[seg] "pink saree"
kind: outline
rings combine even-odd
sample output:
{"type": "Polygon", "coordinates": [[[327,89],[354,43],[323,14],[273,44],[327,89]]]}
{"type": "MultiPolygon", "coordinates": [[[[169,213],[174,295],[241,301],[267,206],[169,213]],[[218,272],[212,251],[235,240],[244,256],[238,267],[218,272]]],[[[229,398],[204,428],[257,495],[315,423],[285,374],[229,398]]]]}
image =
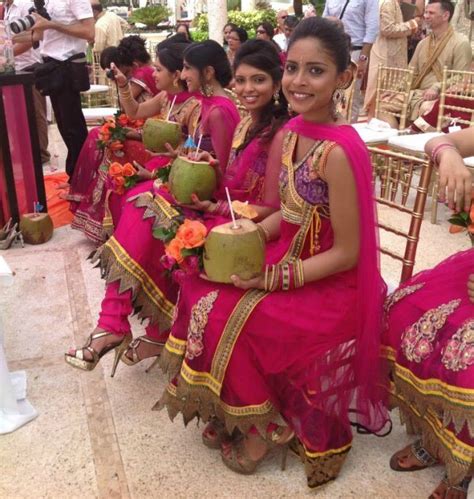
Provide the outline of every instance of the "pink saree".
{"type": "MultiPolygon", "coordinates": [[[[107,173],[99,168],[102,163],[108,165],[115,161],[121,164],[136,161],[151,171],[170,162],[167,156],[159,156],[151,158],[143,143],[135,140],[125,140],[123,149],[119,151],[107,150],[104,156],[96,154],[91,168],[87,168],[87,160],[92,147],[88,139],[81,153],[77,171],[78,177],[72,179],[71,194],[76,197],[79,203],[71,202],[71,209],[75,215],[72,224],[73,228],[81,231],[91,240],[97,244],[101,244],[113,231],[113,227],[117,225],[123,205],[128,198],[151,189],[152,181],[140,182],[133,188],[126,191],[122,196],[111,191],[107,173]]],[[[189,130],[193,128],[192,122],[197,119],[198,112],[198,104],[194,96],[188,92],[183,91],[177,94],[174,109],[169,119],[181,122],[183,129],[183,138],[187,136],[189,130]]],[[[174,95],[168,95],[168,100],[172,102],[174,95]]],[[[96,129],[93,129],[89,135],[91,137],[96,129]]],[[[97,137],[97,132],[93,135],[97,137]]]]}
{"type": "Polygon", "coordinates": [[[385,288],[377,267],[376,233],[371,185],[371,168],[366,148],[351,128],[308,124],[296,117],[286,126],[289,131],[284,140],[280,186],[282,220],[279,240],[268,244],[266,262],[270,264],[298,258],[304,259],[330,249],[334,241],[329,215],[328,186],[324,178],[325,158],[335,144],[343,148],[351,164],[358,188],[361,235],[360,259],[357,268],[333,275],[295,290],[269,293],[258,289],[243,291],[230,285],[217,284],[195,277],[186,278],[180,290],[175,321],[165,347],[167,355],[176,359],[168,365],[179,365],[179,373],[166,389],[158,406],[166,406],[172,419],[180,412],[186,423],[195,417],[208,420],[214,416],[224,421],[229,432],[236,428],[245,433],[255,426],[264,435],[270,423],[277,423],[282,416],[296,433],[308,476],[308,485],[313,488],[336,478],[351,446],[350,411],[356,414],[353,418],[372,431],[380,431],[388,420],[372,375],[377,374],[381,309],[385,288]],[[293,156],[299,134],[315,139],[315,144],[303,162],[294,165],[293,156]]]}
{"type": "Polygon", "coordinates": [[[385,327],[382,352],[387,361],[393,382],[392,388],[393,404],[399,407],[409,432],[421,434],[422,446],[444,462],[451,485],[458,483],[470,472],[474,459],[474,305],[469,301],[466,287],[469,275],[474,272],[474,249],[469,249],[445,260],[435,267],[417,274],[388,297],[385,302],[385,327]]]}

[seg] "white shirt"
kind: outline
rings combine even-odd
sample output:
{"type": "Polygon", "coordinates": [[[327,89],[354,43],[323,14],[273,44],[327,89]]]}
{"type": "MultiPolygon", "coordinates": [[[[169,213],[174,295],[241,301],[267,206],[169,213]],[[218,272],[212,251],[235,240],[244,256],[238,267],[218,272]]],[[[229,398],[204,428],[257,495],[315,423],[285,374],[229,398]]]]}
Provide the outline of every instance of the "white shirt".
{"type": "MultiPolygon", "coordinates": [[[[379,30],[379,0],[349,0],[342,19],[346,33],[351,37],[351,44],[354,46],[361,46],[365,43],[373,44],[377,37],[379,30]]],[[[323,16],[332,16],[339,19],[346,1],[346,0],[327,0],[324,8],[323,16]]]]}
{"type": "MultiPolygon", "coordinates": [[[[23,18],[29,14],[29,9],[34,6],[32,0],[14,0],[12,4],[10,5],[5,4],[5,21],[9,23],[13,20],[19,18],[23,18]]],[[[29,66],[42,61],[39,49],[35,49],[31,48],[31,49],[19,55],[15,56],[15,70],[20,71],[29,66]]]]}
{"type": "Polygon", "coordinates": [[[273,37],[273,41],[278,44],[278,45],[283,52],[287,52],[288,40],[284,33],[279,33],[273,37]]]}
{"type": "MultiPolygon", "coordinates": [[[[45,57],[50,57],[57,60],[63,61],[78,53],[86,53],[87,47],[87,40],[60,33],[52,28],[44,31],[43,41],[41,45],[41,54],[45,57]]],[[[47,0],[45,6],[52,20],[65,25],[73,24],[85,19],[93,18],[92,8],[89,0],[47,0]]]]}

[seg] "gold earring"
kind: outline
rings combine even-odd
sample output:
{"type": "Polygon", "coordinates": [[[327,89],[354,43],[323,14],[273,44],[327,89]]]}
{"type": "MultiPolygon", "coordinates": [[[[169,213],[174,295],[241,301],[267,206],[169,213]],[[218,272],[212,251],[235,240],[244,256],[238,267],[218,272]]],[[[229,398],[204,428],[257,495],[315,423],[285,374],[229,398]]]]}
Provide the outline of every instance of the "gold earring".
{"type": "Polygon", "coordinates": [[[211,84],[206,84],[201,86],[200,90],[203,95],[207,97],[211,97],[213,95],[214,91],[214,90],[211,84]]]}
{"type": "Polygon", "coordinates": [[[343,88],[337,87],[333,93],[332,98],[332,111],[333,117],[336,121],[337,118],[339,105],[341,105],[342,109],[345,109],[346,102],[345,93],[343,88]]]}
{"type": "Polygon", "coordinates": [[[279,91],[275,91],[273,95],[273,98],[275,102],[275,105],[278,106],[280,104],[279,99],[279,91]]]}

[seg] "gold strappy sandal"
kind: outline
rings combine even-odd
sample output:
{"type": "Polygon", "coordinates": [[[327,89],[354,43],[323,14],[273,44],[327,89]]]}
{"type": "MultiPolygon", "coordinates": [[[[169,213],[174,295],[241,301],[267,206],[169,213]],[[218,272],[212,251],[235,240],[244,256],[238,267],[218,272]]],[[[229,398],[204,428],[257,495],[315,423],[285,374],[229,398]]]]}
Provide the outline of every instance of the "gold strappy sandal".
{"type": "Polygon", "coordinates": [[[65,362],[74,367],[86,371],[92,371],[104,355],[113,350],[115,351],[115,356],[111,373],[111,377],[114,376],[118,363],[123,353],[128,347],[133,338],[131,332],[123,337],[122,341],[117,344],[111,344],[107,345],[98,353],[91,345],[93,340],[108,336],[112,336],[115,334],[105,331],[101,331],[96,333],[91,334],[88,339],[86,344],[83,348],[75,350],[73,355],[66,353],[65,356],[65,362]],[[84,358],[84,351],[87,350],[91,355],[93,359],[89,360],[84,358]]]}
{"type": "Polygon", "coordinates": [[[124,351],[121,359],[124,363],[130,366],[134,365],[138,363],[147,358],[152,358],[154,359],[152,363],[146,370],[148,372],[156,365],[160,357],[161,350],[159,354],[152,356],[143,358],[139,356],[138,351],[139,347],[142,342],[161,347],[161,349],[164,347],[164,343],[155,341],[146,336],[140,336],[132,341],[124,351]],[[130,351],[132,355],[131,358],[127,355],[130,351]]]}

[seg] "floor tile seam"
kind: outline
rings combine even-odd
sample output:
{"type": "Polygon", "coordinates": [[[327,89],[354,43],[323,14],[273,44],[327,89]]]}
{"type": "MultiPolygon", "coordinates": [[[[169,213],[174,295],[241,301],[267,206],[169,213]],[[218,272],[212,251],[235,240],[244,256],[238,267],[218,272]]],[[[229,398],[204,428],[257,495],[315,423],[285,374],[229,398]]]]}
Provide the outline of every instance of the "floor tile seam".
{"type": "MultiPolygon", "coordinates": [[[[94,371],[86,373],[76,372],[80,379],[81,389],[86,408],[87,420],[96,475],[99,497],[108,498],[113,497],[130,498],[129,488],[121,453],[111,406],[103,373],[100,365],[94,371]]],[[[92,331],[91,314],[86,289],[85,277],[82,271],[81,256],[78,250],[64,253],[67,289],[71,311],[73,335],[75,344],[80,346],[84,341],[84,331],[92,331]]]]}

